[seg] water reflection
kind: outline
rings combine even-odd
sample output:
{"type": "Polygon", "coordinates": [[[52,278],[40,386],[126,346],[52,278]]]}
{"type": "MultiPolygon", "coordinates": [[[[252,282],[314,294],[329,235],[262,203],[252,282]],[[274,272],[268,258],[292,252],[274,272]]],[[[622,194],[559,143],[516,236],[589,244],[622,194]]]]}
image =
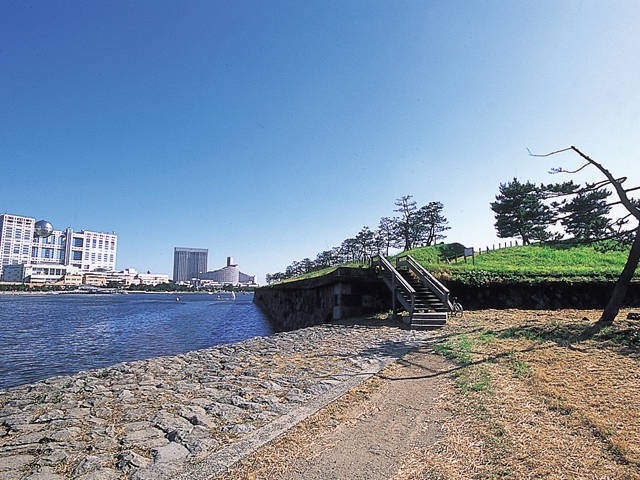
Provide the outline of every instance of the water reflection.
{"type": "Polygon", "coordinates": [[[128,295],[0,295],[0,388],[5,388],[57,375],[106,366],[121,362],[166,355],[171,355],[273,333],[273,329],[266,318],[252,302],[252,295],[238,295],[234,301],[230,295],[181,294],[178,301],[175,294],[132,294],[128,295]]]}

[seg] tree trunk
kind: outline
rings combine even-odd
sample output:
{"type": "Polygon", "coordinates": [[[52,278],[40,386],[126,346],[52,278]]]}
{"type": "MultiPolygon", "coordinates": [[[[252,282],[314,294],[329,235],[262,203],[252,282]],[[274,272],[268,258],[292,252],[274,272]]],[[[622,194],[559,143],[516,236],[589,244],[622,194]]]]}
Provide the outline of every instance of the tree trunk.
{"type": "Polygon", "coordinates": [[[623,270],[619,278],[616,283],[610,299],[597,323],[599,328],[612,324],[619,311],[626,294],[629,284],[638,265],[640,258],[640,226],[636,231],[636,235],[631,247],[627,261],[623,270]]]}

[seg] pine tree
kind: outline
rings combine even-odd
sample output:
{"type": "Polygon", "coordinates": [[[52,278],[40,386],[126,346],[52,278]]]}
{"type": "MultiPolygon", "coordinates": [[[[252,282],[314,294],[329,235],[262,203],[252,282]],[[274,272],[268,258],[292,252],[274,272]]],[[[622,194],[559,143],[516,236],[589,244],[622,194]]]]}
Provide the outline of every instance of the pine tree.
{"type": "Polygon", "coordinates": [[[409,250],[414,247],[417,238],[416,223],[416,213],[418,209],[412,195],[406,195],[395,201],[395,206],[399,207],[393,211],[401,213],[399,217],[395,219],[396,229],[396,246],[401,247],[405,251],[409,250]]]}
{"type": "Polygon", "coordinates": [[[545,196],[543,188],[528,182],[523,184],[515,178],[510,183],[500,184],[499,193],[496,197],[496,201],[491,203],[491,208],[495,214],[496,221],[495,226],[499,238],[520,237],[524,246],[534,241],[542,241],[550,239],[553,235],[547,231],[548,226],[554,223],[554,214],[550,207],[543,203],[541,199],[545,196]]]}
{"type": "Polygon", "coordinates": [[[559,212],[565,215],[560,221],[567,233],[580,240],[596,240],[608,237],[612,231],[611,220],[607,217],[612,208],[607,205],[607,199],[612,193],[604,189],[597,189],[595,190],[584,190],[579,192],[569,201],[558,208],[559,212]]]}

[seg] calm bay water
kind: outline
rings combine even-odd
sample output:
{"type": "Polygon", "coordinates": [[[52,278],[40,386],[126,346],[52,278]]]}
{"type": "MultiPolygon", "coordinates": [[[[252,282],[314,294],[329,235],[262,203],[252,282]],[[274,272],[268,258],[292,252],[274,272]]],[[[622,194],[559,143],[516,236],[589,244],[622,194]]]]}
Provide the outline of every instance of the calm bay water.
{"type": "Polygon", "coordinates": [[[53,376],[112,365],[121,362],[182,353],[189,351],[271,334],[273,330],[265,315],[253,303],[253,294],[238,294],[235,300],[228,294],[182,294],[177,302],[177,294],[147,294],[109,295],[66,294],[62,295],[0,295],[0,389],[32,382],[53,376]]]}

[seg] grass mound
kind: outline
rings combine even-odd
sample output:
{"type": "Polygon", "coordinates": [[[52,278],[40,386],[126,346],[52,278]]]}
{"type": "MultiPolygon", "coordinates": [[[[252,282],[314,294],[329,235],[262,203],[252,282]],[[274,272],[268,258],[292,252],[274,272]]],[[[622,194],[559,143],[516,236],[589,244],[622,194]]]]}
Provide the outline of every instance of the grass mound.
{"type": "MultiPolygon", "coordinates": [[[[447,280],[454,280],[473,285],[479,285],[495,282],[535,282],[548,281],[609,281],[617,279],[625,264],[628,254],[628,249],[603,249],[601,245],[576,245],[562,242],[555,244],[540,244],[507,248],[475,254],[474,258],[459,256],[453,259],[443,252],[459,251],[459,244],[443,245],[414,249],[407,252],[433,273],[447,280]]],[[[640,280],[640,272],[635,277],[640,280]]]]}

